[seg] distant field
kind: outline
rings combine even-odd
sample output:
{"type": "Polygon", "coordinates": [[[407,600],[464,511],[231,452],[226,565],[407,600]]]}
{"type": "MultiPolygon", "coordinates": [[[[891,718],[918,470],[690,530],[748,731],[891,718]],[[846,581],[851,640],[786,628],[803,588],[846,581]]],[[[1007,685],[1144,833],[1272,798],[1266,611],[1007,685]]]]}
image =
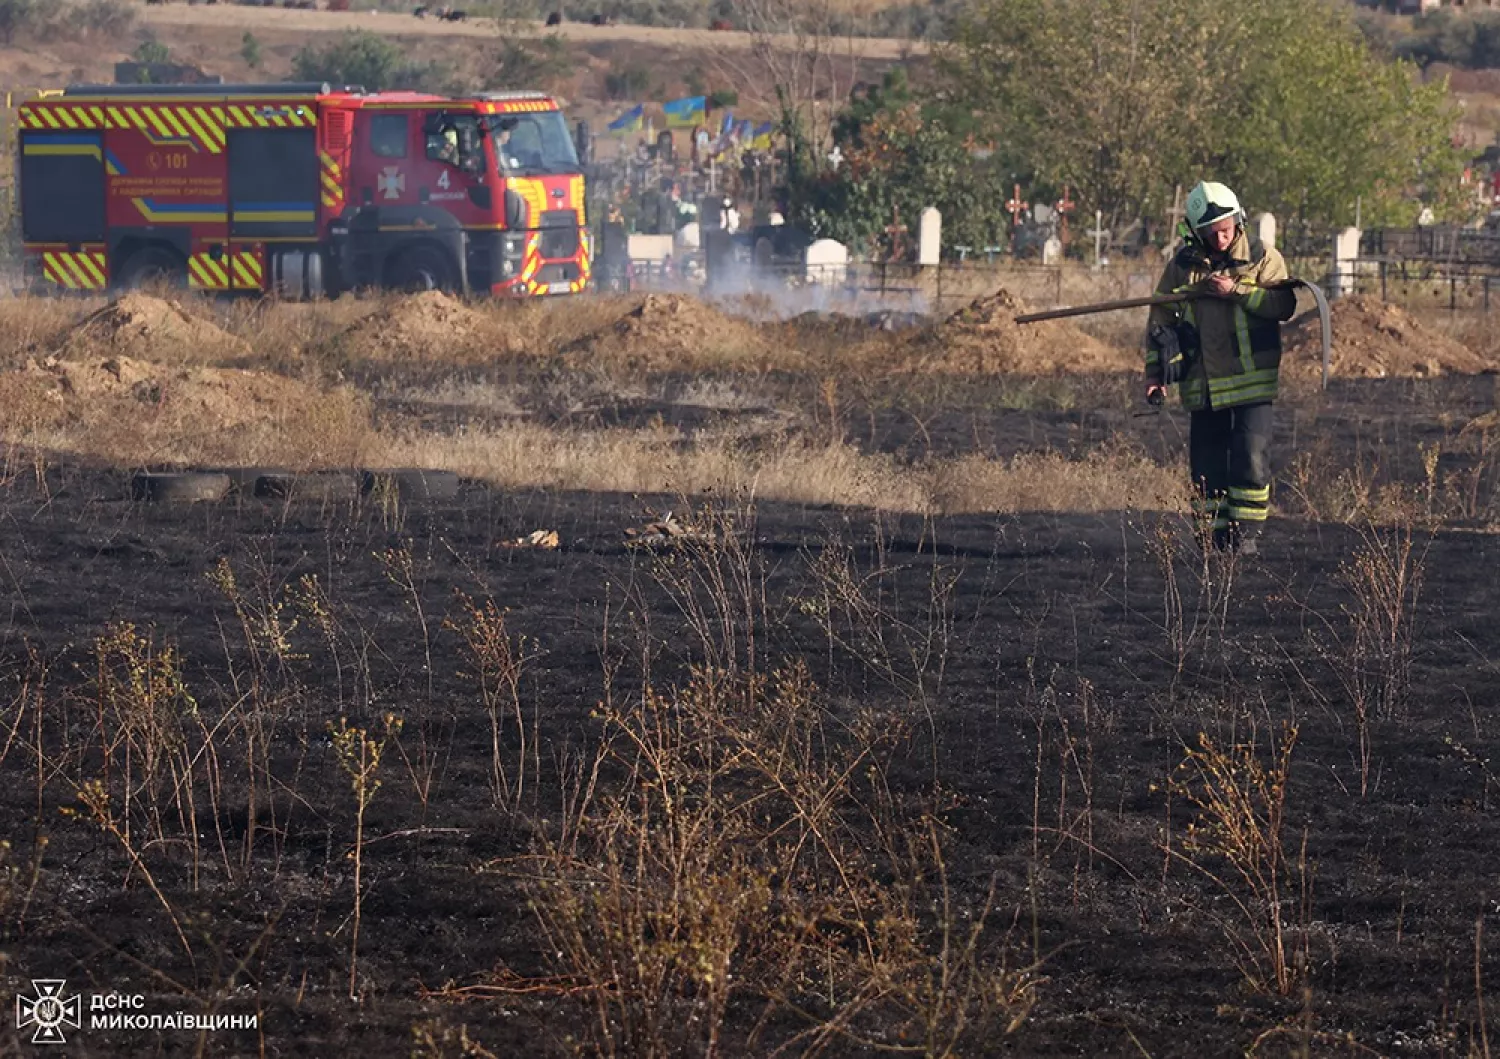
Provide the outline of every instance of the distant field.
{"type": "MultiPolygon", "coordinates": [[[[430,37],[495,37],[496,25],[491,19],[452,24],[396,12],[329,12],[217,5],[212,7],[168,4],[141,8],[140,22],[149,27],[229,27],[242,30],[274,29],[318,33],[360,28],[380,33],[430,37]]],[[[567,40],[587,45],[621,42],[710,49],[749,49],[756,37],[741,31],[715,31],[627,25],[597,26],[571,22],[550,28],[537,22],[521,23],[538,35],[557,31],[567,40]]],[[[898,59],[904,55],[925,53],[927,47],[920,42],[881,38],[851,38],[847,47],[856,56],[873,59],[898,59]]]]}

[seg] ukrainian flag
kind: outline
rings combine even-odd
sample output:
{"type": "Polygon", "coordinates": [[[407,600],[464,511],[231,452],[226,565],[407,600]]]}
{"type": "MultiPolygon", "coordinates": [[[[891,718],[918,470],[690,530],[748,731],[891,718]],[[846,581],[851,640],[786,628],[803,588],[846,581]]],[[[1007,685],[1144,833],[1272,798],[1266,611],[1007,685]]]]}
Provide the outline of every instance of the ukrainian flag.
{"type": "Polygon", "coordinates": [[[671,101],[663,104],[667,128],[679,128],[690,127],[705,122],[707,117],[706,96],[698,95],[671,101]]]}
{"type": "Polygon", "coordinates": [[[612,132],[634,132],[642,128],[644,121],[644,104],[638,104],[608,124],[607,129],[612,132]]]}
{"type": "Polygon", "coordinates": [[[750,144],[752,150],[770,150],[772,146],[772,136],[774,129],[774,123],[768,121],[755,128],[750,144]]]}
{"type": "Polygon", "coordinates": [[[720,124],[718,135],[722,138],[727,138],[732,134],[735,124],[735,119],[732,112],[726,110],[720,124]]]}

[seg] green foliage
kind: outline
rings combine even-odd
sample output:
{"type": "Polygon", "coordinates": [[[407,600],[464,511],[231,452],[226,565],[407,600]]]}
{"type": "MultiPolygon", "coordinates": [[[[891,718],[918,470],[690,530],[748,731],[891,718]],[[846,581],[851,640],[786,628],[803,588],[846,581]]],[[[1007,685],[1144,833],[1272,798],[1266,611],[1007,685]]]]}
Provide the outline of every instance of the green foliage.
{"type": "Polygon", "coordinates": [[[250,69],[257,69],[261,62],[261,49],[259,41],[249,30],[243,34],[240,55],[250,69]]]}
{"type": "Polygon", "coordinates": [[[613,66],[604,76],[604,86],[606,95],[609,100],[626,100],[640,97],[647,93],[651,80],[651,73],[647,68],[638,64],[631,64],[623,67],[613,66]]]}
{"type": "Polygon", "coordinates": [[[170,61],[170,52],[168,47],[153,37],[146,37],[131,55],[136,62],[150,64],[163,64],[170,61]]]}
{"type": "Polygon", "coordinates": [[[553,33],[540,38],[506,34],[502,39],[494,67],[486,87],[497,89],[546,89],[570,72],[572,67],[567,55],[566,43],[559,34],[553,33]]]}
{"type": "Polygon", "coordinates": [[[938,87],[928,106],[944,111],[955,129],[969,124],[1001,147],[1000,161],[1037,193],[1055,193],[1070,184],[1085,208],[1100,208],[1113,224],[1163,215],[1174,188],[1208,176],[1233,185],[1252,209],[1270,209],[1290,220],[1349,223],[1361,197],[1367,219],[1411,222],[1420,198],[1442,205],[1462,162],[1449,140],[1456,116],[1442,85],[1418,86],[1409,67],[1381,60],[1341,9],[1304,0],[1250,0],[1230,7],[1211,0],[990,0],[960,24],[953,42],[938,54],[938,87]]]}
{"type": "Polygon", "coordinates": [[[1500,12],[1492,11],[1459,12],[1445,8],[1415,16],[1409,23],[1372,13],[1361,13],[1356,22],[1373,47],[1387,54],[1410,60],[1424,67],[1434,63],[1442,63],[1461,68],[1476,69],[1500,67],[1500,12]]]}
{"type": "Polygon", "coordinates": [[[436,72],[429,66],[413,65],[405,61],[403,49],[393,41],[365,30],[354,30],[345,33],[336,41],[320,49],[307,44],[293,58],[292,81],[324,81],[334,84],[359,85],[370,91],[423,88],[432,83],[436,72]]]}
{"type": "Polygon", "coordinates": [[[889,252],[892,248],[882,233],[896,220],[909,230],[908,244],[914,244],[917,219],[923,207],[936,206],[943,215],[945,240],[951,245],[982,246],[1004,244],[1009,217],[1003,212],[1005,172],[988,159],[977,158],[971,142],[955,135],[942,122],[924,117],[914,103],[901,103],[871,113],[854,128],[847,126],[835,135],[843,160],[836,170],[820,164],[800,136],[791,136],[793,156],[801,158],[789,182],[789,206],[793,220],[819,236],[837,239],[860,251],[889,252]]]}
{"type": "MultiPolygon", "coordinates": [[[[739,101],[739,95],[737,91],[730,89],[718,89],[707,93],[706,106],[708,110],[721,109],[738,105],[739,101]]],[[[693,93],[690,88],[691,94],[703,94],[701,90],[693,93]]]]}

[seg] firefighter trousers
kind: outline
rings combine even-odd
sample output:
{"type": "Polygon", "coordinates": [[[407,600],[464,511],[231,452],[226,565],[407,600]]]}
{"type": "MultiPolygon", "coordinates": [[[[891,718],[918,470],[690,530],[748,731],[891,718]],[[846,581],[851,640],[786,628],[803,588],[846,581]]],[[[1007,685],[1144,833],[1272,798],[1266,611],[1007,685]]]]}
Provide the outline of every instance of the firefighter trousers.
{"type": "Polygon", "coordinates": [[[1191,412],[1189,447],[1189,459],[1196,504],[1201,517],[1212,529],[1215,543],[1221,547],[1258,537],[1266,519],[1270,495],[1271,472],[1269,455],[1273,422],[1273,406],[1269,401],[1226,408],[1191,412]]]}

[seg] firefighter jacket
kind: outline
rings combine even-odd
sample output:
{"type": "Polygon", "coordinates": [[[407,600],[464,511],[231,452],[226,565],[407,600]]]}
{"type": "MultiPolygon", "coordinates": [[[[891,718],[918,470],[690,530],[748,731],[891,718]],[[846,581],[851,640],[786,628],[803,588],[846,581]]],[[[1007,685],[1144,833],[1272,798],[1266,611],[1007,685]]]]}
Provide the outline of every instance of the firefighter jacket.
{"type": "MultiPolygon", "coordinates": [[[[1148,327],[1191,324],[1179,332],[1196,333],[1196,349],[1186,348],[1178,395],[1188,411],[1225,408],[1276,399],[1282,350],[1280,324],[1296,313],[1295,291],[1289,286],[1275,286],[1290,279],[1283,257],[1273,247],[1254,251],[1243,228],[1227,252],[1212,264],[1191,260],[1190,255],[1179,254],[1168,263],[1155,289],[1158,294],[1206,289],[1208,277],[1217,269],[1235,280],[1233,294],[1152,307],[1148,327]]],[[[1147,341],[1146,372],[1149,381],[1161,381],[1163,374],[1159,354],[1147,341]]]]}

